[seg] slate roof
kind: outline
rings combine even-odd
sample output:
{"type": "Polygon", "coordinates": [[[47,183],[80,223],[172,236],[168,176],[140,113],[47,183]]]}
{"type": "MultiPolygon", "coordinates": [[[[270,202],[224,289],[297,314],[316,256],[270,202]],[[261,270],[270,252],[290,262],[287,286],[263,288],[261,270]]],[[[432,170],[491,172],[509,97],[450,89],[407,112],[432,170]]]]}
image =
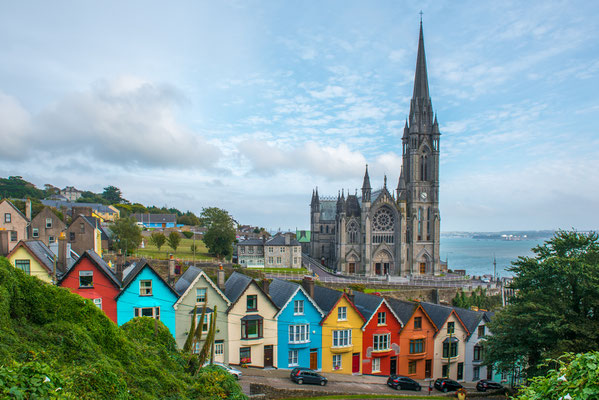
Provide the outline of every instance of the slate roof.
{"type": "Polygon", "coordinates": [[[163,282],[166,287],[170,289],[173,294],[178,298],[179,296],[177,293],[162,277],[148,262],[146,259],[142,258],[142,259],[126,268],[123,272],[122,288],[120,293],[116,296],[115,300],[126,290],[131,283],[137,276],[146,266],[152,270],[159,280],[163,282]]]}
{"type": "Polygon", "coordinates": [[[104,228],[101,226],[101,222],[98,218],[87,216],[82,216],[84,215],[80,216],[93,227],[99,229],[101,233],[101,240],[108,240],[108,235],[104,228]]]}
{"type": "Polygon", "coordinates": [[[269,286],[269,294],[277,307],[281,308],[288,302],[291,297],[297,290],[300,285],[299,284],[275,278],[272,281],[269,286]]]}
{"type": "Polygon", "coordinates": [[[84,203],[65,201],[56,200],[50,199],[45,199],[40,201],[43,205],[53,207],[58,209],[65,208],[69,210],[75,207],[88,207],[99,212],[104,213],[113,214],[117,213],[113,209],[108,206],[98,203],[84,203]]]}
{"type": "Polygon", "coordinates": [[[133,216],[138,222],[151,223],[176,223],[176,214],[153,214],[145,213],[141,214],[136,212],[133,216]]]}
{"type": "Polygon", "coordinates": [[[354,291],[354,303],[356,307],[364,317],[367,322],[376,310],[377,310],[384,298],[376,295],[367,294],[360,292],[354,291]]]}
{"type": "Polygon", "coordinates": [[[387,301],[392,309],[402,322],[405,325],[411,317],[418,305],[418,303],[406,301],[390,298],[386,298],[387,301]]]}
{"type": "Polygon", "coordinates": [[[227,280],[225,284],[225,293],[226,297],[230,300],[232,304],[236,302],[251,282],[252,278],[238,272],[234,272],[227,280]]]}
{"type": "MultiPolygon", "coordinates": [[[[39,240],[27,240],[21,242],[43,265],[49,272],[52,272],[55,266],[53,265],[55,257],[54,253],[45,245],[45,243],[39,240]]],[[[61,273],[57,268],[57,276],[61,273]]]]}
{"type": "Polygon", "coordinates": [[[201,272],[201,269],[194,266],[190,266],[181,276],[176,283],[174,287],[175,291],[179,294],[179,296],[183,295],[184,293],[195,279],[201,272]]]}
{"type": "Polygon", "coordinates": [[[480,311],[476,311],[462,308],[454,307],[454,309],[470,333],[471,335],[475,331],[477,326],[484,315],[484,312],[480,311]]]}
{"type": "Polygon", "coordinates": [[[453,309],[452,307],[441,305],[425,302],[420,303],[431,319],[437,328],[440,329],[445,322],[449,316],[453,309]]]}
{"type": "Polygon", "coordinates": [[[285,241],[285,236],[281,234],[277,234],[266,242],[265,245],[278,246],[286,246],[284,245],[293,246],[298,246],[302,245],[295,239],[290,237],[290,241],[287,245],[285,241]]]}
{"type": "Polygon", "coordinates": [[[314,288],[314,294],[313,298],[316,303],[322,311],[326,314],[328,314],[338,301],[343,294],[343,292],[321,286],[315,285],[314,288]]]}
{"type": "Polygon", "coordinates": [[[249,238],[251,239],[246,239],[239,242],[238,241],[238,245],[243,245],[241,246],[248,245],[256,245],[260,246],[264,244],[264,243],[261,239],[249,238]]]}

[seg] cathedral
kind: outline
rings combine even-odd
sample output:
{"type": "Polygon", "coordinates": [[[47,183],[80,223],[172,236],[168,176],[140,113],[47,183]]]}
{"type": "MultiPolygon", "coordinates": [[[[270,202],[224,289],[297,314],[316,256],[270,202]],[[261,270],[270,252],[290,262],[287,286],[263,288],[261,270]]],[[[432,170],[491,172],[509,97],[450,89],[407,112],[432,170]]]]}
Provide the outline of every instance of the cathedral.
{"type": "Polygon", "coordinates": [[[439,252],[440,228],[439,195],[439,143],[440,133],[437,119],[434,114],[429,93],[422,25],[421,21],[413,94],[410,105],[409,117],[405,125],[402,140],[402,163],[397,188],[389,190],[385,175],[383,188],[372,190],[367,164],[360,195],[340,192],[337,197],[319,197],[318,188],[313,191],[311,203],[311,233],[310,256],[342,274],[353,275],[377,276],[438,275],[441,271],[439,252]]]}

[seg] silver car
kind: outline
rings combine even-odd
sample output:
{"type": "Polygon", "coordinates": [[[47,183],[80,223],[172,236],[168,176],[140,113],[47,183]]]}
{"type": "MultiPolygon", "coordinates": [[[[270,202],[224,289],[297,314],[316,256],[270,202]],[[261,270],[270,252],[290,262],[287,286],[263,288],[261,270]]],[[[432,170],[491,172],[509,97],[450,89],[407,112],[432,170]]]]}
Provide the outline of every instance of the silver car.
{"type": "MultiPolygon", "coordinates": [[[[218,362],[214,362],[212,365],[224,370],[235,377],[235,378],[239,380],[242,376],[242,372],[233,367],[229,366],[229,365],[218,362]]],[[[205,367],[211,365],[209,364],[211,363],[207,362],[202,366],[205,367]]]]}

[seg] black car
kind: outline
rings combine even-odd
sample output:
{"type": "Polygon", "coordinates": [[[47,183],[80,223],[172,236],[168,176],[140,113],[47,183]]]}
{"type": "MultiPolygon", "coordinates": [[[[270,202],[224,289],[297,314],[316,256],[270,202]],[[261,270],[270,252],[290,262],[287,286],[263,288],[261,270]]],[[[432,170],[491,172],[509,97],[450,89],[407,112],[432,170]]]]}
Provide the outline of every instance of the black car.
{"type": "Polygon", "coordinates": [[[460,383],[451,379],[447,378],[438,378],[434,383],[434,387],[438,390],[443,392],[454,391],[455,391],[463,387],[460,383]]]}
{"type": "Polygon", "coordinates": [[[417,382],[409,377],[394,375],[390,375],[387,381],[387,385],[397,390],[410,390],[421,391],[421,385],[417,382]]]}
{"type": "Polygon", "coordinates": [[[499,383],[495,382],[491,380],[484,379],[479,381],[478,380],[476,387],[477,391],[484,392],[487,390],[494,390],[503,389],[503,386],[499,383]]]}
{"type": "Polygon", "coordinates": [[[299,384],[307,383],[316,384],[323,386],[327,385],[327,379],[316,372],[310,369],[306,368],[295,368],[291,371],[290,376],[291,380],[299,384]]]}

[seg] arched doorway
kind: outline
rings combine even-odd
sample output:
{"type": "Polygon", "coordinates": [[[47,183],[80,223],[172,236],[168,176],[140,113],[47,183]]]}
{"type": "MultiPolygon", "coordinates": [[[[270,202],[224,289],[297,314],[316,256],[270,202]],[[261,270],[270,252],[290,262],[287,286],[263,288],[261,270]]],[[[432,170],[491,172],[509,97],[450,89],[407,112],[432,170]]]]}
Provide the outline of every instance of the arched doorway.
{"type": "Polygon", "coordinates": [[[377,252],[373,259],[373,268],[372,270],[376,276],[383,276],[391,273],[392,268],[393,264],[393,259],[390,253],[386,250],[382,250],[377,252]]]}
{"type": "Polygon", "coordinates": [[[422,275],[424,275],[430,273],[431,269],[431,264],[430,260],[431,260],[428,254],[423,254],[418,261],[418,273],[422,275]]]}

